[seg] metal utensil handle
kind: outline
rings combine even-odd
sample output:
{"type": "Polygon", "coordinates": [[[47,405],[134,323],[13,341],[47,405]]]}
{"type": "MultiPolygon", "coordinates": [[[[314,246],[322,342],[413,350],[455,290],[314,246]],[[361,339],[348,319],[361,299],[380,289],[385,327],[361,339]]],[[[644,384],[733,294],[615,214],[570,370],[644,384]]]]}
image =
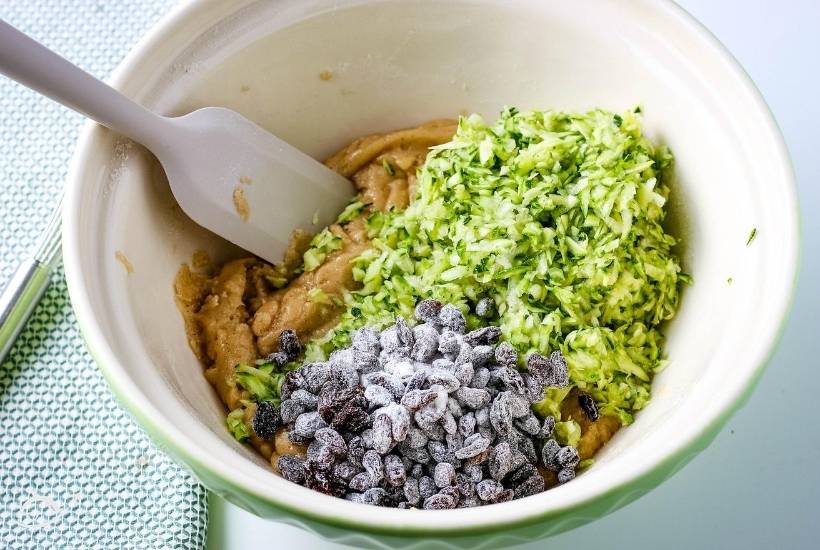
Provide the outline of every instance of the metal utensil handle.
{"type": "Polygon", "coordinates": [[[21,264],[0,296],[0,363],[4,360],[11,347],[45,291],[49,283],[51,270],[50,265],[42,263],[32,257],[21,264]]]}
{"type": "Polygon", "coordinates": [[[14,342],[39,302],[50,281],[51,270],[60,251],[62,196],[60,196],[49,221],[32,256],[21,264],[0,295],[0,363],[4,360],[14,342]]]}

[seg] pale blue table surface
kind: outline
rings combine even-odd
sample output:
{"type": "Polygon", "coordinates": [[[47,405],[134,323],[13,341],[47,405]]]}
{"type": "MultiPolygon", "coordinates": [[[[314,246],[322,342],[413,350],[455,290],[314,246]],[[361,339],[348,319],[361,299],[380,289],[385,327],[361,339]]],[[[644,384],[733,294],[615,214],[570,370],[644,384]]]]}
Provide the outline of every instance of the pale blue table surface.
{"type": "MultiPolygon", "coordinates": [[[[803,239],[801,275],[794,308],[779,348],[749,403],[734,416],[713,445],[671,479],[645,497],[603,519],[570,532],[518,548],[683,549],[820,549],[820,422],[813,416],[820,390],[820,227],[820,74],[820,0],[680,0],[680,4],[698,18],[733,52],[761,89],[783,131],[795,165],[801,201],[803,239]]],[[[261,520],[213,496],[208,548],[212,550],[338,548],[298,529],[261,520]]]]}

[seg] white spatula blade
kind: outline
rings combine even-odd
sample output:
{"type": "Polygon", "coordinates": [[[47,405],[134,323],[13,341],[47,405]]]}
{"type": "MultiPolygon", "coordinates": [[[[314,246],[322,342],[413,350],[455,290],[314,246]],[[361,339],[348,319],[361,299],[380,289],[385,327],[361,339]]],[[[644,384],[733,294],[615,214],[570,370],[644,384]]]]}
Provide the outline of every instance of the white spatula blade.
{"type": "Polygon", "coordinates": [[[235,112],[222,108],[208,107],[171,120],[176,131],[170,136],[166,146],[154,148],[165,169],[174,195],[181,207],[195,222],[264,259],[273,262],[280,262],[293,232],[298,229],[314,233],[332,223],[354,196],[355,191],[350,181],[235,112]],[[183,155],[179,147],[186,148],[183,155]]]}

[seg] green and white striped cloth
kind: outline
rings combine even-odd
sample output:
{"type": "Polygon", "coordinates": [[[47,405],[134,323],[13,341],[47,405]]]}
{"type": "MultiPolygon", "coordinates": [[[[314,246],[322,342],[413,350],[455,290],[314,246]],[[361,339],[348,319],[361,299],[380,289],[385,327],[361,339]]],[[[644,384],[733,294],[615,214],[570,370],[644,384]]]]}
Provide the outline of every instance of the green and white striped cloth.
{"type": "MultiPolygon", "coordinates": [[[[48,291],[0,371],[0,548],[14,550],[159,549],[199,549],[205,546],[207,519],[207,491],[190,475],[153,446],[144,433],[114,399],[80,337],[69,302],[62,269],[57,268],[48,291]]],[[[69,161],[83,118],[0,75],[0,285],[6,284],[20,260],[33,249],[65,182],[69,161]]],[[[173,5],[173,0],[3,0],[0,17],[99,77],[106,77],[141,36],[173,5]]]]}

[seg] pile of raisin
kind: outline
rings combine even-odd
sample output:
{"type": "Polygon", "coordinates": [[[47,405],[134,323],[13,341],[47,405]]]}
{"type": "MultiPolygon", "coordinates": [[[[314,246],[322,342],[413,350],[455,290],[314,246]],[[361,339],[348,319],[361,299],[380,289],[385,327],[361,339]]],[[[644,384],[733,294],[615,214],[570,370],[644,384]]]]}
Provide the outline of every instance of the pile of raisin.
{"type": "MultiPolygon", "coordinates": [[[[318,491],[360,503],[405,508],[444,509],[499,503],[540,493],[546,488],[538,466],[554,471],[561,484],[574,478],[579,461],[577,449],[560,445],[552,436],[555,418],[538,419],[530,406],[544,397],[544,387],[563,387],[569,383],[567,364],[558,350],[547,356],[532,354],[526,359],[527,372],[518,371],[519,355],[511,344],[499,341],[502,332],[497,326],[485,326],[467,333],[464,313],[456,306],[425,299],[415,307],[416,326],[398,316],[395,324],[381,331],[368,327],[357,330],[349,348],[335,350],[326,362],[308,363],[288,374],[282,386],[282,402],[276,421],[267,406],[256,409],[260,428],[267,436],[275,423],[285,424],[290,440],[307,445],[306,457],[281,456],[277,464],[284,478],[318,491]]],[[[279,349],[290,358],[302,348],[294,334],[288,332],[286,344],[279,349]]],[[[591,419],[598,418],[594,401],[587,395],[581,404],[591,419]]],[[[485,298],[477,309],[480,317],[490,315],[495,306],[485,298]]]]}

